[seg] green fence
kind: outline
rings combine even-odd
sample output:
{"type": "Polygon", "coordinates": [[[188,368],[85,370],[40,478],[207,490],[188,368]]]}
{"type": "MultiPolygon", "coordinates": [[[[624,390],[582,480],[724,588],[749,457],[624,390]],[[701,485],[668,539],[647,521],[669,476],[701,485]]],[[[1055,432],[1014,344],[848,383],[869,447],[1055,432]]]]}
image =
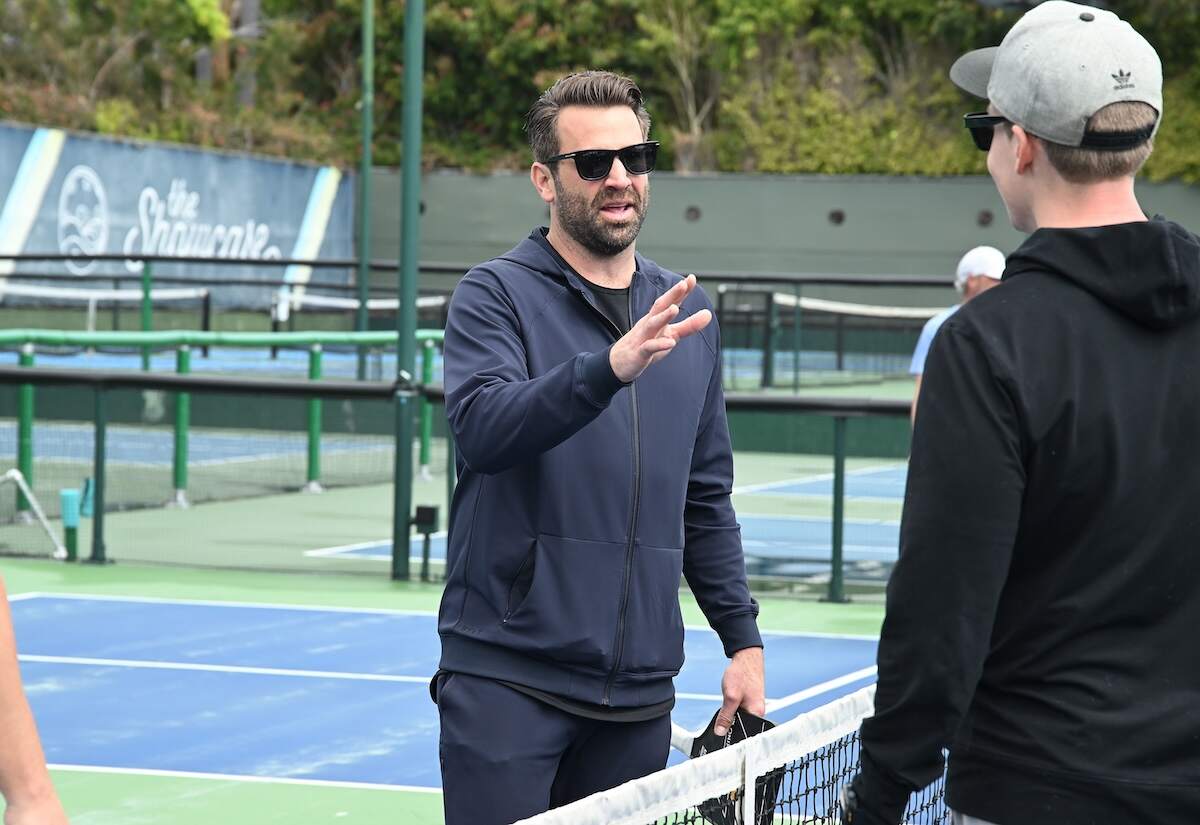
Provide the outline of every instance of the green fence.
{"type": "MultiPolygon", "coordinates": [[[[427,537],[446,524],[456,476],[452,443],[435,435],[414,440],[410,448],[424,470],[412,478],[414,509],[399,531],[391,523],[397,443],[396,411],[401,393],[419,398],[423,416],[443,403],[440,387],[320,379],[320,348],[312,348],[312,381],[268,380],[187,374],[188,348],[178,350],[183,374],[0,367],[0,415],[4,416],[27,391],[76,411],[74,421],[33,419],[12,429],[27,441],[35,493],[55,519],[58,491],[92,480],[93,516],[85,559],[228,566],[260,569],[384,573],[381,563],[371,567],[361,556],[389,534],[388,551],[396,576],[408,579],[430,541],[410,541],[411,523],[417,516],[427,537]],[[240,420],[251,407],[265,413],[250,422],[240,420]],[[320,487],[322,496],[300,494],[320,487]],[[169,506],[205,502],[205,507],[169,506]],[[428,507],[442,511],[431,520],[428,507]]],[[[781,469],[753,502],[739,491],[748,559],[760,554],[751,523],[765,515],[761,502],[787,505],[776,513],[786,528],[807,529],[809,538],[787,536],[795,555],[770,559],[750,571],[757,588],[781,588],[803,594],[819,589],[824,598],[839,601],[854,593],[879,592],[891,562],[867,567],[852,555],[867,522],[880,516],[864,510],[846,481],[874,469],[848,456],[855,428],[890,421],[905,424],[909,403],[731,393],[727,398],[730,417],[806,418],[830,438],[825,456],[747,455],[734,431],[739,476],[756,462],[772,462],[781,469]],[[826,484],[828,491],[788,490],[798,467],[805,476],[801,485],[826,484]],[[798,564],[811,572],[794,573],[798,564]]],[[[898,499],[887,510],[898,518],[898,499]]]]}

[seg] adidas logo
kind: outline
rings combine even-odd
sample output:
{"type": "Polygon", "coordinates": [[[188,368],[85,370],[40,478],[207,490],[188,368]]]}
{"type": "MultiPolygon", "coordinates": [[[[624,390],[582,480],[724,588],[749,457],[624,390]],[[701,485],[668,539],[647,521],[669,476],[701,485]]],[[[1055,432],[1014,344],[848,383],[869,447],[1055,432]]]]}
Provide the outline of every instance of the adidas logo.
{"type": "Polygon", "coordinates": [[[1117,73],[1110,76],[1118,83],[1113,90],[1125,90],[1135,88],[1132,78],[1132,73],[1119,69],[1117,73]]]}

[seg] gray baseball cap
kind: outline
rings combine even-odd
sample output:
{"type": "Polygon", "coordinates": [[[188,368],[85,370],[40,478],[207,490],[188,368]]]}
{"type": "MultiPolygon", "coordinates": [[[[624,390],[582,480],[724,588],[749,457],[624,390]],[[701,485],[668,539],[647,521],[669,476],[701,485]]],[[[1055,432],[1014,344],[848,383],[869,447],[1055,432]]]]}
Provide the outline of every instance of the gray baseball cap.
{"type": "Polygon", "coordinates": [[[1112,12],[1063,0],[1049,0],[1027,12],[1012,27],[999,46],[975,50],[960,57],[950,69],[950,80],[969,93],[989,100],[999,112],[1034,135],[1062,145],[1100,149],[1127,149],[1146,141],[1156,130],[1162,114],[1162,67],[1156,51],[1135,29],[1112,12]],[[1124,134],[1086,132],[1087,120],[1106,105],[1123,101],[1138,101],[1151,105],[1159,114],[1153,130],[1124,134]]]}

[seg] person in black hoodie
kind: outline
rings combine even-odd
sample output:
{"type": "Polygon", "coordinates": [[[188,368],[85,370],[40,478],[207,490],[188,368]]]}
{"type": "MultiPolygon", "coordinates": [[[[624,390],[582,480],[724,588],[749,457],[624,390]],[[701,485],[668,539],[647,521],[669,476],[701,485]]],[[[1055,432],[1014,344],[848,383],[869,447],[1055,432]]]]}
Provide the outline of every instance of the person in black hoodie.
{"type": "Polygon", "coordinates": [[[1200,662],[1195,641],[1200,624],[1200,379],[1200,239],[1159,216],[1148,220],[1134,196],[1133,177],[1149,154],[1161,113],[1161,67],[1156,52],[1134,29],[1108,11],[1052,0],[1023,15],[998,47],[971,52],[954,63],[950,76],[962,89],[989,101],[988,112],[965,118],[1016,228],[1033,234],[1008,259],[1002,283],[948,319],[932,345],[914,431],[898,561],[888,588],[874,716],[862,723],[861,772],[843,793],[844,821],[856,825],[897,825],[910,793],[939,777],[948,748],[946,795],[956,822],[1007,825],[1200,824],[1200,662]]]}
{"type": "Polygon", "coordinates": [[[633,245],[646,213],[657,144],[647,140],[650,121],[635,83],[609,72],[585,72],[562,79],[540,97],[527,118],[534,188],[550,210],[551,220],[508,253],[473,268],[458,285],[451,301],[445,337],[445,382],[448,420],[458,448],[458,472],[448,544],[447,581],[438,617],[443,657],[430,689],[441,715],[440,754],[447,825],[511,823],[665,767],[669,746],[674,677],[682,666],[684,632],[678,599],[682,574],[731,660],[722,683],[721,727],[729,725],[738,706],[762,715],[766,698],[756,604],[748,592],[739,530],[730,501],[733,470],[712,304],[690,275],[684,279],[636,253],[633,245]]]}

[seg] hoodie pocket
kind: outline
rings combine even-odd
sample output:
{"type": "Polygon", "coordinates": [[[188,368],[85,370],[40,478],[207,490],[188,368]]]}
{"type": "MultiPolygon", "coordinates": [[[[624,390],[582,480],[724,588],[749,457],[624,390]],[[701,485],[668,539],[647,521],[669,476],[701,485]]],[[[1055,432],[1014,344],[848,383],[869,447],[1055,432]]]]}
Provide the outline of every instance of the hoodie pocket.
{"type": "Polygon", "coordinates": [[[641,674],[676,673],[682,667],[684,656],[684,631],[679,598],[683,553],[681,549],[638,546],[634,555],[633,575],[627,612],[624,653],[620,664],[620,672],[641,674]]]}
{"type": "Polygon", "coordinates": [[[509,610],[501,625],[504,644],[509,647],[561,662],[605,669],[612,667],[613,646],[621,598],[625,545],[542,535],[536,541],[531,558],[517,578],[528,582],[524,597],[517,600],[522,589],[520,581],[515,581],[509,610]]]}

